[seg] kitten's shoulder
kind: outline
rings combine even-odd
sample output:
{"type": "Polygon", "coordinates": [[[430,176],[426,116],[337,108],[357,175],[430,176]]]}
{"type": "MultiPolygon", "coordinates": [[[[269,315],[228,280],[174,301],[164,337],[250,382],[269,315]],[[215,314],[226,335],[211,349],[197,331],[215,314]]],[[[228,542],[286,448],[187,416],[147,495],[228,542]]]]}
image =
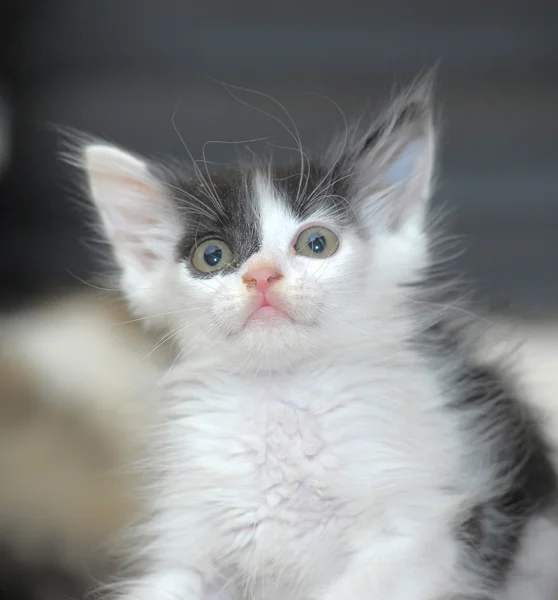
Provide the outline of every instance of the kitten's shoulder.
{"type": "Polygon", "coordinates": [[[492,479],[470,517],[463,525],[461,533],[468,550],[468,559],[477,564],[477,569],[494,584],[503,580],[514,564],[518,553],[526,542],[531,521],[555,513],[558,506],[558,475],[551,459],[552,450],[541,427],[541,416],[536,413],[526,397],[520,381],[511,367],[511,360],[486,362],[482,360],[470,340],[476,325],[440,320],[422,335],[422,341],[427,343],[436,361],[443,364],[444,382],[449,399],[448,408],[460,421],[471,456],[481,464],[492,459],[492,479]]]}

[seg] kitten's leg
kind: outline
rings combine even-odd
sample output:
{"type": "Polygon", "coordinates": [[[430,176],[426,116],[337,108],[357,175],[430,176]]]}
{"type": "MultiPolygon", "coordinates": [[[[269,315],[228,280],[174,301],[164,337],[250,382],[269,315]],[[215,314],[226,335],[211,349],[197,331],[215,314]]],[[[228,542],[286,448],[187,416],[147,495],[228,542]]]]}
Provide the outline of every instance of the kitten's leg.
{"type": "Polygon", "coordinates": [[[455,570],[458,559],[458,542],[449,535],[445,539],[431,540],[422,542],[403,536],[377,536],[367,543],[355,554],[343,573],[318,595],[315,600],[447,600],[456,597],[456,585],[455,570]]]}

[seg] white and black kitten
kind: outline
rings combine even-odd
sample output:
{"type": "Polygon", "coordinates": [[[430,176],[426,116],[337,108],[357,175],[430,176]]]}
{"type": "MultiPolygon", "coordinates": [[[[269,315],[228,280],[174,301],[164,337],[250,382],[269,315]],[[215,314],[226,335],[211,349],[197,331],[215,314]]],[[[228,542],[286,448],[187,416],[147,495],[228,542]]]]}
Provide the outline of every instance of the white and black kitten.
{"type": "Polygon", "coordinates": [[[157,315],[180,344],[180,357],[163,382],[162,419],[154,436],[149,468],[156,474],[150,492],[152,513],[138,533],[137,556],[143,574],[124,583],[119,593],[126,600],[450,600],[555,600],[558,596],[558,523],[556,505],[557,479],[534,421],[494,373],[475,366],[453,333],[448,334],[425,277],[432,259],[426,217],[437,144],[428,81],[403,93],[367,131],[353,136],[323,159],[288,168],[265,165],[203,177],[200,172],[165,170],[112,146],[89,144],[82,155],[92,197],[122,273],[121,286],[138,317],[157,315]]]}

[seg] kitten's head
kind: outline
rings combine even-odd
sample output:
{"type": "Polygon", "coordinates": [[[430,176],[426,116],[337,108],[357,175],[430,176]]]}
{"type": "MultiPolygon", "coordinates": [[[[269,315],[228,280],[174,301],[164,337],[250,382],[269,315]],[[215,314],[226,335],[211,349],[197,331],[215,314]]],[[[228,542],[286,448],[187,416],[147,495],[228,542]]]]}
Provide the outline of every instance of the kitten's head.
{"type": "Polygon", "coordinates": [[[416,279],[428,261],[424,221],[431,184],[435,143],[428,82],[423,82],[402,94],[368,130],[346,136],[329,152],[329,158],[287,168],[270,165],[214,174],[167,171],[109,145],[95,144],[85,147],[84,160],[91,194],[121,270],[121,286],[136,313],[143,318],[159,314],[185,349],[218,360],[232,368],[281,369],[307,358],[356,345],[357,341],[389,338],[409,292],[401,286],[416,279]]]}

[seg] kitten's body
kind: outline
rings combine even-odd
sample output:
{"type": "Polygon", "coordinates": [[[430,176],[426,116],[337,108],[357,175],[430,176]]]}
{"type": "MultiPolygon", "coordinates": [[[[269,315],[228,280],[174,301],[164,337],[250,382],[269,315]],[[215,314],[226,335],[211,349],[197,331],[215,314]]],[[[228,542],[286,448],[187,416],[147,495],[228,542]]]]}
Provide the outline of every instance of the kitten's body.
{"type": "MultiPolygon", "coordinates": [[[[417,350],[410,331],[407,345],[364,343],[359,331],[352,345],[307,361],[286,375],[248,376],[242,372],[232,375],[222,364],[231,359],[216,352],[210,359],[190,357],[187,367],[178,369],[166,381],[165,417],[171,421],[170,437],[158,443],[157,459],[164,464],[165,474],[157,483],[159,517],[148,523],[149,534],[157,540],[147,553],[179,571],[170,575],[173,594],[189,589],[184,568],[187,563],[208,565],[205,597],[231,598],[248,597],[263,600],[352,597],[407,599],[501,598],[507,600],[554,599],[558,585],[554,557],[558,555],[558,521],[554,505],[555,477],[537,429],[496,374],[464,359],[465,348],[458,351],[443,333],[432,329],[417,350]],[[343,573],[343,588],[320,594],[343,573]],[[405,378],[393,380],[392,372],[405,371],[405,378]]],[[[157,586],[160,576],[139,585],[157,586]]]]}
{"type": "Polygon", "coordinates": [[[178,532],[191,532],[186,549],[181,534],[163,550],[172,562],[187,564],[190,550],[192,566],[203,557],[203,563],[219,559],[214,568],[238,578],[241,589],[247,586],[256,598],[310,598],[348,566],[359,548],[367,548],[371,565],[380,558],[382,563],[373,579],[386,593],[397,580],[403,554],[409,563],[427,557],[416,555],[429,545],[440,571],[428,586],[445,586],[456,547],[449,538],[440,540],[440,528],[463,509],[465,479],[458,475],[462,459],[456,434],[457,422],[451,423],[440,409],[444,401],[433,379],[414,363],[412,352],[393,346],[393,356],[381,355],[382,348],[367,347],[358,335],[352,350],[342,347],[299,365],[287,375],[251,376],[243,374],[232,375],[222,368],[224,357],[182,370],[172,388],[172,425],[183,436],[167,441],[168,474],[161,527],[178,532]],[[406,371],[406,380],[396,382],[386,375],[386,367],[406,371]]]}
{"type": "Polygon", "coordinates": [[[558,576],[550,564],[531,559],[542,529],[547,552],[558,551],[554,474],[537,428],[494,374],[476,368],[465,347],[439,324],[443,315],[420,282],[430,261],[424,218],[430,187],[434,140],[427,94],[419,88],[403,97],[362,139],[353,139],[335,161],[289,172],[271,168],[226,175],[213,184],[203,180],[192,183],[156,173],[138,159],[110,147],[90,146],[84,155],[92,193],[123,272],[122,284],[138,314],[159,314],[181,345],[180,359],[166,378],[160,427],[153,442],[153,513],[139,534],[144,560],[142,577],[125,583],[126,600],[204,600],[209,597],[264,600],[337,600],[341,598],[380,600],[552,600],[558,592],[558,576]]]}

